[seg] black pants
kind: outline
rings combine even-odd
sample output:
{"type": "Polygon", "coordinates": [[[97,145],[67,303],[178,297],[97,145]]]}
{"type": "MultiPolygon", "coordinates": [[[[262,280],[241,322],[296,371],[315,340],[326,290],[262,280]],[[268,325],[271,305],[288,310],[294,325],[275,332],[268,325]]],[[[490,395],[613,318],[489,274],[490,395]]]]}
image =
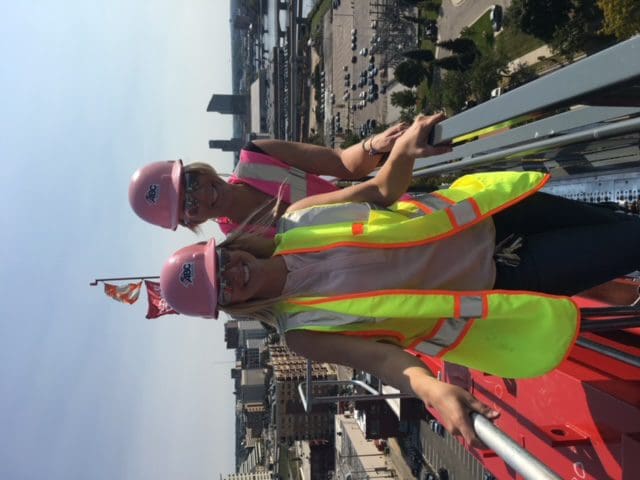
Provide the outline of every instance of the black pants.
{"type": "Polygon", "coordinates": [[[553,294],[572,295],[617,277],[640,269],[640,218],[616,212],[607,208],[567,199],[544,193],[537,193],[494,216],[497,244],[512,234],[523,236],[524,243],[517,253],[520,257],[520,265],[513,267],[497,263],[497,274],[494,289],[527,290],[553,294]]]}

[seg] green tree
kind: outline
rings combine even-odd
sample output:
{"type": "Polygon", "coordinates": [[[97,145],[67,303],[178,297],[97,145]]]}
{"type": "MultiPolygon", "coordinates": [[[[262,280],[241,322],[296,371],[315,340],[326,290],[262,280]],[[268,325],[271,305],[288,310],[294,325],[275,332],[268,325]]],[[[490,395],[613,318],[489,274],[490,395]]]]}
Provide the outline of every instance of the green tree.
{"type": "Polygon", "coordinates": [[[440,9],[441,5],[441,1],[432,1],[424,0],[419,2],[418,3],[418,7],[421,9],[429,11],[434,11],[438,12],[440,9]]]}
{"type": "Polygon", "coordinates": [[[437,43],[439,47],[447,49],[456,54],[462,55],[467,54],[472,52],[475,53],[477,49],[475,42],[470,38],[465,38],[461,37],[455,39],[447,40],[437,43]]]}
{"type": "Polygon", "coordinates": [[[421,49],[413,50],[405,52],[401,55],[411,60],[419,61],[428,62],[432,61],[434,59],[434,55],[432,51],[421,49]]]}
{"type": "Polygon", "coordinates": [[[467,74],[465,72],[455,71],[448,71],[441,82],[442,104],[449,114],[455,114],[461,110],[470,94],[469,83],[467,74]]]}
{"type": "Polygon", "coordinates": [[[418,62],[412,60],[408,60],[401,63],[395,68],[394,75],[395,79],[400,83],[410,88],[418,85],[426,77],[428,72],[425,66],[418,62]]]}
{"type": "Polygon", "coordinates": [[[402,91],[392,92],[390,99],[392,105],[402,108],[406,108],[415,107],[417,98],[415,92],[407,89],[402,91]]]}
{"type": "Polygon", "coordinates": [[[507,24],[515,26],[525,32],[546,41],[550,41],[557,27],[568,21],[572,6],[572,0],[513,0],[505,15],[507,24]]]}
{"type": "Polygon", "coordinates": [[[495,52],[490,54],[486,54],[476,60],[468,72],[468,79],[470,92],[478,103],[489,99],[491,91],[498,86],[501,79],[506,73],[508,61],[505,57],[495,52]]]}
{"type": "Polygon", "coordinates": [[[405,108],[400,111],[400,121],[408,123],[412,123],[415,118],[417,114],[417,111],[415,106],[409,108],[405,108]]]}
{"type": "Polygon", "coordinates": [[[583,50],[587,42],[592,36],[587,27],[587,24],[581,15],[576,14],[564,24],[557,27],[549,44],[553,52],[561,55],[572,61],[576,55],[583,50]]]}
{"type": "Polygon", "coordinates": [[[538,76],[536,70],[532,66],[522,63],[515,66],[514,71],[509,74],[509,88],[512,89],[516,88],[524,84],[537,78],[538,76]]]}
{"type": "Polygon", "coordinates": [[[472,54],[472,56],[462,55],[453,55],[439,59],[435,60],[434,63],[436,66],[441,68],[445,70],[456,71],[464,71],[468,69],[471,65],[475,58],[475,54],[472,54]]]}
{"type": "Polygon", "coordinates": [[[620,40],[626,39],[640,32],[640,2],[637,0],[598,0],[597,3],[603,13],[604,21],[602,32],[613,35],[620,40]]]}
{"type": "Polygon", "coordinates": [[[604,20],[603,13],[598,6],[596,0],[573,0],[573,8],[569,20],[565,23],[557,26],[552,38],[549,43],[553,51],[571,60],[580,52],[588,52],[592,47],[602,48],[602,41],[594,41],[601,35],[600,31],[602,28],[604,20]]]}
{"type": "Polygon", "coordinates": [[[427,90],[421,107],[424,112],[428,114],[432,114],[443,109],[442,88],[439,83],[434,82],[427,90]]]}

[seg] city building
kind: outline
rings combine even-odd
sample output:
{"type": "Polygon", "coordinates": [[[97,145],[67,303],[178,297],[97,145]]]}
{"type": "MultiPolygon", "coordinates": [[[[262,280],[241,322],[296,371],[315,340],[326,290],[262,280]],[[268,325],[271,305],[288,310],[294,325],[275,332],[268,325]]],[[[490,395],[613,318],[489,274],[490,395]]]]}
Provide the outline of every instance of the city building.
{"type": "Polygon", "coordinates": [[[236,473],[230,474],[222,478],[222,480],[272,480],[272,475],[268,472],[256,472],[252,473],[236,473]]]}
{"type": "MultiPolygon", "coordinates": [[[[293,353],[285,345],[270,345],[269,350],[272,371],[271,388],[271,414],[274,419],[279,442],[284,443],[290,443],[297,440],[331,440],[333,436],[333,405],[317,405],[309,415],[305,411],[298,393],[298,385],[306,380],[307,360],[293,353]]],[[[312,367],[312,380],[337,380],[337,375],[334,365],[313,362],[312,367]]],[[[328,387],[315,385],[313,394],[317,396],[335,394],[335,387],[328,387]]]]}
{"type": "Polygon", "coordinates": [[[234,138],[227,140],[209,140],[209,149],[219,149],[223,151],[235,152],[240,150],[244,145],[246,143],[244,139],[240,138],[234,138]]]}
{"type": "Polygon", "coordinates": [[[207,112],[216,112],[224,114],[244,115],[248,113],[249,109],[249,99],[247,95],[241,94],[213,94],[207,107],[207,112]]]}

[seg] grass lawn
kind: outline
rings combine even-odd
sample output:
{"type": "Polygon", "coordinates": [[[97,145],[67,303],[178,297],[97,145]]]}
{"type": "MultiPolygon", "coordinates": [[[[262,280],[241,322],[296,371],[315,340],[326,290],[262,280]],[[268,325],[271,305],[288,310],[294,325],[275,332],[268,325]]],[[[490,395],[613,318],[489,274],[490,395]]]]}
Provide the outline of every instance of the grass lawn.
{"type": "Polygon", "coordinates": [[[438,17],[441,4],[443,0],[432,0],[431,3],[439,5],[437,9],[429,9],[419,8],[419,12],[418,16],[425,19],[432,20],[436,21],[438,17]]]}
{"type": "Polygon", "coordinates": [[[504,53],[509,61],[513,60],[544,45],[544,41],[511,27],[507,27],[496,38],[496,47],[498,51],[504,53]]]}
{"type": "Polygon", "coordinates": [[[493,30],[490,18],[490,13],[487,11],[483,16],[478,19],[475,23],[463,29],[461,36],[473,40],[479,50],[482,54],[490,52],[493,48],[494,41],[493,38],[493,30]]]}
{"type": "Polygon", "coordinates": [[[311,23],[311,34],[313,34],[318,28],[322,28],[322,22],[323,18],[327,11],[331,8],[332,4],[332,0],[322,0],[322,1],[315,10],[312,14],[311,23]]]}

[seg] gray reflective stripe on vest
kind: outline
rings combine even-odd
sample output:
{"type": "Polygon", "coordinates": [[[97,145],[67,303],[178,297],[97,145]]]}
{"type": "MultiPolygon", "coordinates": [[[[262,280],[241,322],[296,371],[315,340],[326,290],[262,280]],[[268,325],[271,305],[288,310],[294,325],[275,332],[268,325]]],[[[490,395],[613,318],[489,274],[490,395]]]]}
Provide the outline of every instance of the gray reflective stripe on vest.
{"type": "Polygon", "coordinates": [[[453,216],[458,226],[462,226],[475,220],[478,216],[470,200],[464,200],[458,203],[449,202],[441,197],[430,194],[416,196],[417,200],[433,210],[438,211],[449,209],[453,216]]]}
{"type": "Polygon", "coordinates": [[[286,313],[279,320],[279,324],[283,332],[295,329],[310,326],[339,326],[363,322],[365,321],[370,322],[380,321],[383,319],[375,319],[368,317],[355,316],[319,310],[313,310],[286,315],[286,313]]]}
{"type": "Polygon", "coordinates": [[[470,320],[476,318],[481,318],[485,310],[484,305],[485,298],[480,296],[462,296],[460,299],[460,318],[451,318],[447,319],[442,323],[441,327],[432,338],[421,342],[414,347],[415,350],[430,356],[437,356],[445,349],[449,347],[457,341],[470,320]]]}
{"type": "Polygon", "coordinates": [[[450,210],[453,215],[458,226],[462,226],[475,220],[478,218],[476,211],[473,206],[472,202],[469,200],[465,200],[450,207],[450,210]]]}
{"type": "Polygon", "coordinates": [[[465,318],[465,319],[482,317],[484,308],[484,304],[483,297],[479,296],[464,296],[460,298],[460,317],[465,318]]]}
{"type": "Polygon", "coordinates": [[[455,342],[463,332],[469,320],[470,319],[461,319],[449,318],[444,321],[436,334],[428,340],[419,343],[412,348],[417,351],[426,355],[432,356],[436,356],[455,342]]]}
{"type": "Polygon", "coordinates": [[[451,206],[453,202],[448,202],[442,198],[431,194],[423,194],[425,195],[420,195],[416,197],[417,200],[431,209],[435,211],[443,210],[451,206]]]}
{"type": "Polygon", "coordinates": [[[277,183],[278,185],[283,184],[289,185],[291,193],[290,204],[307,196],[307,180],[305,172],[294,167],[283,168],[278,166],[261,164],[248,162],[240,162],[235,170],[235,174],[238,178],[247,180],[266,181],[277,183]]]}
{"type": "Polygon", "coordinates": [[[343,204],[322,205],[287,213],[278,221],[278,233],[283,233],[293,228],[302,227],[323,225],[347,222],[367,222],[372,209],[371,205],[364,203],[341,203],[343,204]]]}

